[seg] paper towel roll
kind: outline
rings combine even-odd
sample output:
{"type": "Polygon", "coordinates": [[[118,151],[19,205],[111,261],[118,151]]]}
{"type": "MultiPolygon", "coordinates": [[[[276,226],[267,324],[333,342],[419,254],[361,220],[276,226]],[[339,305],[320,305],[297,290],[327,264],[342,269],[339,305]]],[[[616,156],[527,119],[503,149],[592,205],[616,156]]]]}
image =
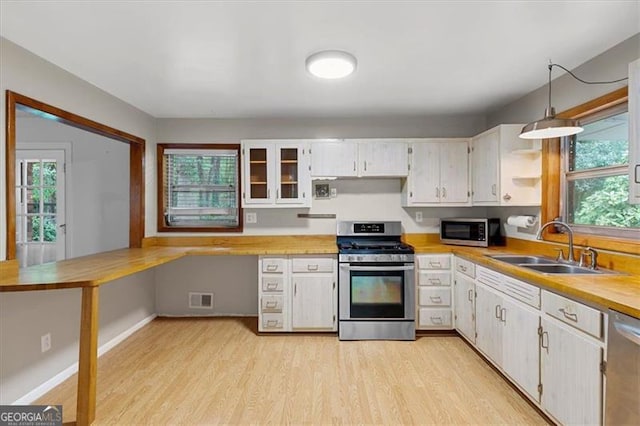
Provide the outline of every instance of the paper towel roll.
{"type": "Polygon", "coordinates": [[[525,228],[529,228],[534,226],[536,222],[536,216],[509,216],[507,219],[507,224],[513,226],[525,228]]]}

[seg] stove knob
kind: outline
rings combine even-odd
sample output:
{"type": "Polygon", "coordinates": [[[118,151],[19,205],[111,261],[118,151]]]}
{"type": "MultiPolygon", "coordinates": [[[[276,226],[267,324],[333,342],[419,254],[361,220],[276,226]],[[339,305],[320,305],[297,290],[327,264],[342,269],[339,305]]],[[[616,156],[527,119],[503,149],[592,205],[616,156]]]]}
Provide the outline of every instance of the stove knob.
{"type": "Polygon", "coordinates": [[[363,256],[357,256],[357,261],[362,261],[363,260],[363,256]]]}
{"type": "Polygon", "coordinates": [[[403,259],[402,260],[402,255],[393,255],[393,260],[396,261],[402,261],[403,259]]]}

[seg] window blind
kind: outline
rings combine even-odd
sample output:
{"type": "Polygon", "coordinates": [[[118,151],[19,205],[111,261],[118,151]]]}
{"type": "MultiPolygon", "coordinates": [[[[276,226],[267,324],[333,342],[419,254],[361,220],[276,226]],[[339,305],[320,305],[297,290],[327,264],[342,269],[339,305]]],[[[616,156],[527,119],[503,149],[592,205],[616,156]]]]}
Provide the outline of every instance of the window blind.
{"type": "Polygon", "coordinates": [[[164,166],[164,213],[165,221],[168,226],[183,227],[235,227],[239,226],[238,173],[238,152],[234,150],[216,149],[166,149],[163,156],[164,166]]]}

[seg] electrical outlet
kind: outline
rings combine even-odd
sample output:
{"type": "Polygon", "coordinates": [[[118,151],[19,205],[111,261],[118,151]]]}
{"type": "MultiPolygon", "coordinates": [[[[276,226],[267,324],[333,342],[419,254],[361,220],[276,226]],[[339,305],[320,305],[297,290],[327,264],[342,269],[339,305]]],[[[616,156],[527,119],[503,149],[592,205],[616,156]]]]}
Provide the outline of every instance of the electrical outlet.
{"type": "Polygon", "coordinates": [[[43,353],[51,349],[51,335],[52,334],[48,333],[42,336],[41,337],[41,352],[43,353]]]}
{"type": "Polygon", "coordinates": [[[253,224],[257,223],[257,213],[253,212],[255,213],[246,213],[246,223],[249,224],[253,224]]]}
{"type": "Polygon", "coordinates": [[[415,218],[416,222],[422,222],[423,220],[423,213],[421,211],[417,211],[415,214],[415,218]]]}
{"type": "Polygon", "coordinates": [[[337,196],[337,188],[333,187],[331,188],[330,189],[330,197],[332,198],[336,198],[337,196]]]}

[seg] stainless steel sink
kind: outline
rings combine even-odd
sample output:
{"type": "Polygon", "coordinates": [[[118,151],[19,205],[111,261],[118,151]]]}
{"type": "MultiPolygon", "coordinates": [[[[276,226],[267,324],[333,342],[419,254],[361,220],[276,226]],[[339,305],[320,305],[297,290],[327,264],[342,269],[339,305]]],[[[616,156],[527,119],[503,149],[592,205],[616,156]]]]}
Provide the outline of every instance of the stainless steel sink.
{"type": "Polygon", "coordinates": [[[574,265],[564,264],[556,263],[558,264],[525,264],[517,265],[524,268],[531,269],[539,272],[551,274],[600,274],[605,272],[599,270],[595,270],[587,268],[574,265]]]}
{"type": "Polygon", "coordinates": [[[491,258],[504,262],[515,265],[534,264],[556,264],[560,263],[553,259],[541,256],[525,255],[509,255],[506,254],[502,255],[490,255],[491,258]]]}

